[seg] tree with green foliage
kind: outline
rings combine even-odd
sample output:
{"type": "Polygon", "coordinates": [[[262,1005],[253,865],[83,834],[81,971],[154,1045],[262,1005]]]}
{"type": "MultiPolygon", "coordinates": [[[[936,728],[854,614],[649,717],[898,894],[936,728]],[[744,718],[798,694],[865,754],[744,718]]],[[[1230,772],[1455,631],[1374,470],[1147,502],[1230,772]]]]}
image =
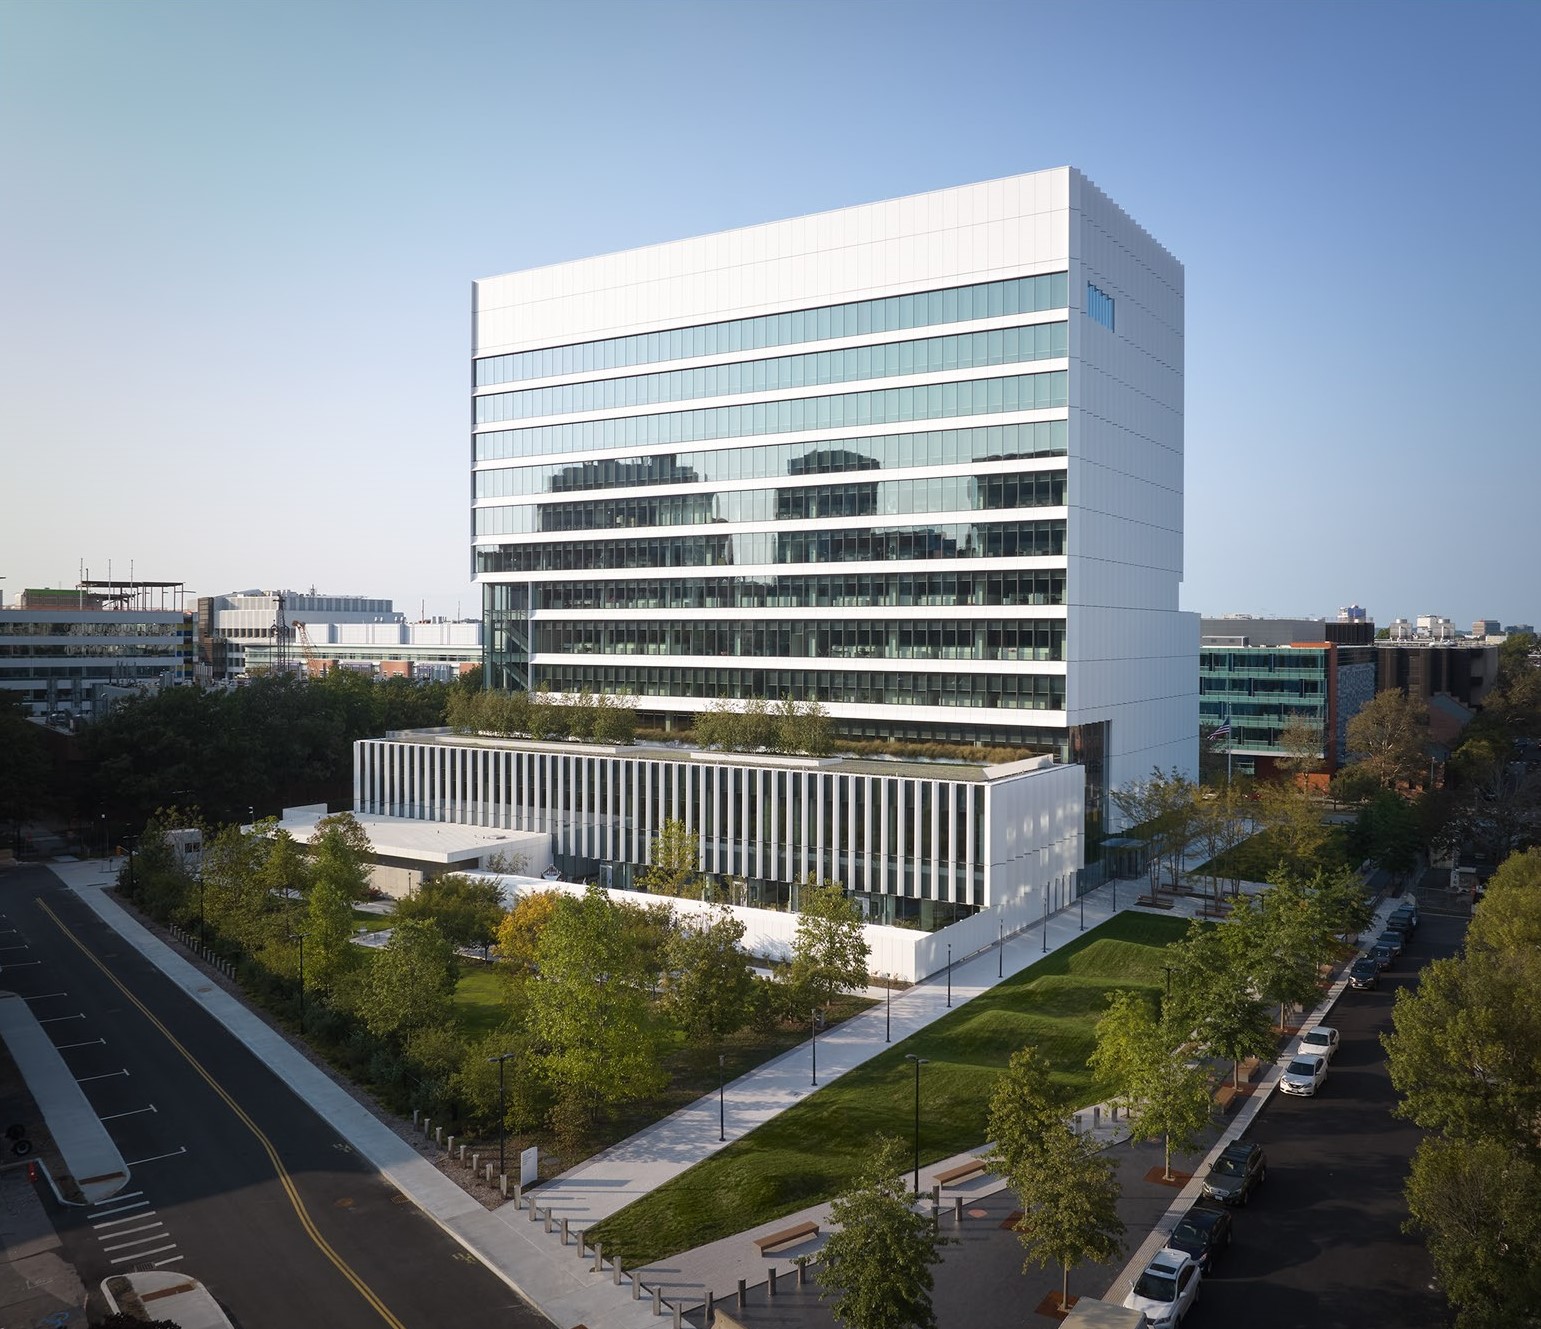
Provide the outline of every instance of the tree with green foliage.
{"type": "Polygon", "coordinates": [[[341,894],[351,901],[361,901],[368,898],[370,886],[372,847],[364,830],[351,813],[344,812],[323,818],[318,823],[310,844],[312,882],[329,879],[341,894]]]}
{"type": "Polygon", "coordinates": [[[275,819],[265,819],[254,827],[255,842],[260,851],[256,876],[262,888],[273,895],[287,897],[303,894],[309,890],[313,877],[313,861],[288,831],[278,828],[275,819]]]}
{"type": "Polygon", "coordinates": [[[696,1047],[716,1045],[749,1023],[752,1013],[752,998],[757,980],[742,946],[746,925],[724,908],[680,923],[671,933],[667,944],[663,1007],[696,1047]]]}
{"type": "Polygon", "coordinates": [[[599,1110],[658,1091],[667,1080],[658,1060],[659,1036],[651,1008],[651,978],[623,909],[598,887],[590,887],[581,898],[563,895],[540,935],[536,954],[540,980],[530,986],[530,1026],[542,1073],[556,1096],[553,1125],[568,1140],[581,1135],[599,1110]]]}
{"type": "Polygon", "coordinates": [[[1090,1063],[1098,1079],[1129,1112],[1131,1137],[1136,1140],[1163,1139],[1165,1178],[1171,1179],[1171,1154],[1174,1147],[1184,1151],[1194,1149],[1213,1112],[1208,1072],[1201,1066],[1190,1066],[1191,1053],[1185,1040],[1179,1044],[1173,1030],[1153,1016],[1149,1003],[1137,993],[1123,991],[1110,997],[1109,1010],[1097,1024],[1097,1041],[1090,1063]]]}
{"type": "Polygon", "coordinates": [[[352,968],[359,955],[358,948],[353,945],[353,915],[351,902],[331,875],[322,875],[315,881],[305,902],[303,928],[308,945],[306,977],[310,985],[323,989],[331,989],[342,974],[352,968]]]}
{"type": "Polygon", "coordinates": [[[1094,1139],[1079,1133],[1062,1120],[1047,1129],[1037,1146],[1025,1154],[1019,1172],[1007,1176],[1022,1208],[1013,1230],[1026,1252],[1023,1269],[1059,1265],[1062,1275],[1060,1309],[1069,1309],[1068,1279],[1071,1268],[1083,1262],[1104,1263],[1122,1253],[1125,1228],[1117,1209],[1120,1192],[1113,1163],[1094,1139]]]}
{"type": "Polygon", "coordinates": [[[1042,1148],[1048,1135],[1065,1124],[1065,1108],[1052,1088],[1050,1066],[1034,1047],[1027,1046],[1012,1054],[1007,1069],[998,1076],[988,1102],[987,1135],[994,1144],[983,1160],[1018,1192],[1025,1190],[1041,1165],[1042,1148]]]}
{"type": "Polygon", "coordinates": [[[833,740],[833,727],[820,703],[815,698],[799,702],[789,695],[775,707],[773,748],[777,751],[821,756],[829,753],[833,740]]]}
{"type": "Polygon", "coordinates": [[[1287,884],[1275,883],[1261,893],[1243,898],[1229,917],[1220,925],[1241,961],[1252,986],[1260,995],[1279,1007],[1279,1026],[1285,1029],[1287,1009],[1292,1005],[1309,1003],[1317,993],[1318,965],[1323,957],[1324,937],[1322,916],[1304,895],[1287,884]]]}
{"type": "Polygon", "coordinates": [[[648,865],[638,877],[638,886],[651,893],[693,899],[701,898],[704,884],[699,872],[699,839],[681,819],[666,819],[651,847],[648,865]]]}
{"type": "Polygon", "coordinates": [[[1276,764],[1289,775],[1302,782],[1322,769],[1325,759],[1324,720],[1298,715],[1286,721],[1280,733],[1278,745],[1282,754],[1276,764]]]}
{"type": "Polygon", "coordinates": [[[1349,849],[1355,860],[1372,859],[1382,868],[1395,876],[1404,877],[1418,865],[1420,851],[1424,848],[1424,831],[1417,806],[1399,793],[1378,787],[1362,809],[1349,836],[1349,849]]]}
{"type": "Polygon", "coordinates": [[[431,921],[411,918],[396,925],[387,944],[375,954],[365,970],[361,987],[359,1016],[375,1036],[405,1038],[419,1029],[446,1021],[458,974],[451,946],[431,921]]]}
{"type": "Polygon", "coordinates": [[[1533,1153],[1519,1154],[1494,1140],[1446,1140],[1425,1137],[1414,1156],[1405,1191],[1411,1217],[1406,1227],[1424,1235],[1441,1288],[1456,1310],[1455,1329],[1502,1329],[1541,1322],[1541,1170],[1533,1153]]]}
{"type": "Polygon", "coordinates": [[[547,890],[521,895],[501,920],[496,935],[496,943],[499,961],[524,971],[533,971],[536,966],[540,936],[554,915],[563,894],[559,891],[547,890]]]}
{"type": "Polygon", "coordinates": [[[793,988],[808,1006],[825,1006],[838,994],[863,988],[868,982],[870,947],[866,939],[860,907],[839,882],[820,881],[811,873],[801,889],[789,980],[793,988]]]}
{"type": "Polygon", "coordinates": [[[915,1210],[904,1181],[904,1146],[896,1139],[879,1136],[873,1154],[852,1186],[831,1203],[831,1221],[835,1228],[824,1244],[818,1277],[825,1298],[835,1297],[832,1309],[836,1321],[850,1329],[937,1329],[932,1299],[933,1274],[944,1240],[928,1217],[915,1210]]]}
{"type": "Polygon", "coordinates": [[[431,919],[452,946],[459,948],[490,946],[496,938],[505,914],[500,888],[496,882],[485,879],[475,879],[459,873],[445,873],[423,880],[412,894],[397,902],[393,916],[398,921],[411,918],[431,919]]]}
{"type": "MultiPolygon", "coordinates": [[[[187,923],[196,916],[198,895],[195,880],[168,837],[170,831],[184,828],[185,820],[176,810],[158,812],[149,820],[140,836],[132,872],[134,898],[137,905],[153,917],[163,922],[187,923]]],[[[130,873],[126,864],[119,881],[128,881],[130,873]]]]}
{"type": "Polygon", "coordinates": [[[1467,932],[1463,952],[1425,965],[1418,986],[1400,991],[1393,1012],[1393,1031],[1383,1037],[1391,1081],[1402,1097],[1395,1111],[1430,1132],[1415,1156],[1406,1189],[1412,1228],[1423,1233],[1444,1289],[1457,1311],[1458,1329],[1486,1329],[1533,1322],[1541,1312],[1541,1152],[1541,1012],[1533,999],[1541,980],[1541,849],[1508,857],[1495,874],[1467,932]]]}
{"type": "Polygon", "coordinates": [[[497,1028],[468,1044],[460,1066],[450,1079],[449,1089],[471,1115],[485,1129],[497,1130],[500,1095],[504,1113],[503,1128],[510,1133],[534,1130],[539,1126],[547,1100],[540,1077],[538,1061],[522,1012],[514,1012],[497,1028]],[[508,1053],[516,1054],[500,1065],[492,1059],[508,1053]]]}
{"type": "Polygon", "coordinates": [[[1347,748],[1354,763],[1362,765],[1386,790],[1412,783],[1426,771],[1429,714],[1427,703],[1393,689],[1378,694],[1349,720],[1347,728],[1347,748]]]}
{"type": "Polygon", "coordinates": [[[1109,791],[1129,835],[1145,840],[1148,850],[1152,892],[1160,890],[1163,867],[1173,889],[1181,882],[1183,860],[1200,833],[1200,792],[1185,775],[1176,769],[1166,773],[1155,767],[1146,779],[1109,791]]]}
{"type": "Polygon", "coordinates": [[[1293,869],[1308,869],[1316,863],[1329,839],[1330,829],[1324,818],[1324,809],[1307,786],[1290,781],[1262,782],[1257,789],[1252,811],[1266,829],[1283,865],[1293,869]]]}
{"type": "Polygon", "coordinates": [[[9,825],[11,842],[19,849],[21,826],[42,808],[53,784],[53,772],[41,728],[26,717],[24,704],[12,693],[0,689],[0,825],[9,825]]]}
{"type": "Polygon", "coordinates": [[[1201,1051],[1233,1062],[1233,1082],[1239,1086],[1239,1065],[1246,1057],[1270,1057],[1277,1045],[1267,1004],[1253,991],[1244,967],[1244,956],[1235,954],[1230,943],[1234,934],[1195,918],[1186,937],[1168,947],[1171,957],[1172,996],[1163,1006],[1163,1019],[1170,1029],[1191,1037],[1201,1051]]]}

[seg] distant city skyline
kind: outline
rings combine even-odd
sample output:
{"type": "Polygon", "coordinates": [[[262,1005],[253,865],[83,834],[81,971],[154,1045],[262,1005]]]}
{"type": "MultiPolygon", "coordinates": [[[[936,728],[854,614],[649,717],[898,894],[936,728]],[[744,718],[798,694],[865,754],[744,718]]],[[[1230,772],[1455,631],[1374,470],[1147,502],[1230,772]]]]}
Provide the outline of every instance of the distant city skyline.
{"type": "Polygon", "coordinates": [[[1355,600],[1379,623],[1423,613],[1515,623],[1541,619],[1531,546],[1540,464],[1527,384],[1541,350],[1533,308],[1541,281],[1530,59],[1541,35],[1541,8],[1503,5],[933,5],[898,3],[415,4],[277,0],[259,7],[14,1],[0,9],[0,159],[9,191],[0,226],[0,466],[9,500],[0,532],[0,592],[74,584],[80,574],[185,581],[191,594],[285,588],[388,597],[408,616],[478,616],[466,542],[468,290],[476,277],[1052,166],[1074,164],[1121,202],[1186,266],[1186,609],[1329,618],[1355,600]]]}

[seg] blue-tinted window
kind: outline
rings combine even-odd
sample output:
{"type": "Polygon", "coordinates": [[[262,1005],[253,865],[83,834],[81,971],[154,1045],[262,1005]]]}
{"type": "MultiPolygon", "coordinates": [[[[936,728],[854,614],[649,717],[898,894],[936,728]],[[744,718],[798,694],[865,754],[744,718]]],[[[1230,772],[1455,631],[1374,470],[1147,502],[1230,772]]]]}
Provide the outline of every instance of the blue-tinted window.
{"type": "Polygon", "coordinates": [[[1091,318],[1111,331],[1115,330],[1115,300],[1091,283],[1087,284],[1087,313],[1091,318]]]}

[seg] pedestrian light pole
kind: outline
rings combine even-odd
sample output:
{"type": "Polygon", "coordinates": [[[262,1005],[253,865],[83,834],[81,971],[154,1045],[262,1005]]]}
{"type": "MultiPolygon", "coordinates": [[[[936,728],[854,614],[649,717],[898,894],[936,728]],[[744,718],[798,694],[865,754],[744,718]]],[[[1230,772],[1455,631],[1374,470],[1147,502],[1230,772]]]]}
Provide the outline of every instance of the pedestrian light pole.
{"type": "Polygon", "coordinates": [[[506,1125],[505,1063],[517,1055],[513,1052],[507,1052],[486,1058],[489,1063],[497,1063],[499,1068],[499,1177],[506,1177],[505,1151],[506,1125]]]}
{"type": "Polygon", "coordinates": [[[290,933],[290,939],[296,942],[298,946],[299,974],[299,1014],[300,1030],[303,1037],[305,1030],[305,1018],[306,1012],[304,970],[304,948],[305,934],[301,932],[290,933]]]}
{"type": "Polygon", "coordinates": [[[950,1009],[952,1002],[952,947],[950,942],[947,947],[947,989],[946,1006],[950,1009]]]}
{"type": "Polygon", "coordinates": [[[887,976],[885,1020],[885,1043],[891,1042],[891,1023],[892,991],[893,975],[887,976]]]}
{"type": "Polygon", "coordinates": [[[811,1083],[813,1087],[817,1087],[817,1043],[818,1011],[816,1007],[811,1010],[810,1024],[812,1043],[811,1041],[812,1074],[811,1083]]]}
{"type": "Polygon", "coordinates": [[[724,1073],[725,1059],[724,1054],[719,1054],[718,1058],[719,1066],[719,1141],[725,1141],[725,1106],[724,1073]]]}
{"type": "Polygon", "coordinates": [[[1003,978],[1004,974],[1003,968],[1004,964],[1004,919],[998,920],[998,978],[1003,978]]]}
{"type": "Polygon", "coordinates": [[[914,1064],[914,1166],[913,1185],[914,1195],[919,1196],[918,1176],[920,1153],[920,1068],[928,1063],[928,1059],[912,1054],[905,1054],[905,1060],[914,1064]]]}

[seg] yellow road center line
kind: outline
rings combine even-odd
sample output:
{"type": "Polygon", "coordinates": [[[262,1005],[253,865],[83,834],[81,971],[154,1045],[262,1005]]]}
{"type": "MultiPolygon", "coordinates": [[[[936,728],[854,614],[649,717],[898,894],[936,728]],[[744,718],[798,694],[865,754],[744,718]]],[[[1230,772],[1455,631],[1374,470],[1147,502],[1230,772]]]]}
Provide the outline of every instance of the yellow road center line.
{"type": "Polygon", "coordinates": [[[256,1138],[265,1152],[306,1234],[332,1264],[392,1329],[406,1328],[363,1280],[331,1246],[317,1229],[294,1183],[270,1140],[246,1112],[197,1059],[145,1005],[57,915],[43,899],[35,897],[35,902],[71,943],[96,966],[162,1035],[256,1138]]]}

